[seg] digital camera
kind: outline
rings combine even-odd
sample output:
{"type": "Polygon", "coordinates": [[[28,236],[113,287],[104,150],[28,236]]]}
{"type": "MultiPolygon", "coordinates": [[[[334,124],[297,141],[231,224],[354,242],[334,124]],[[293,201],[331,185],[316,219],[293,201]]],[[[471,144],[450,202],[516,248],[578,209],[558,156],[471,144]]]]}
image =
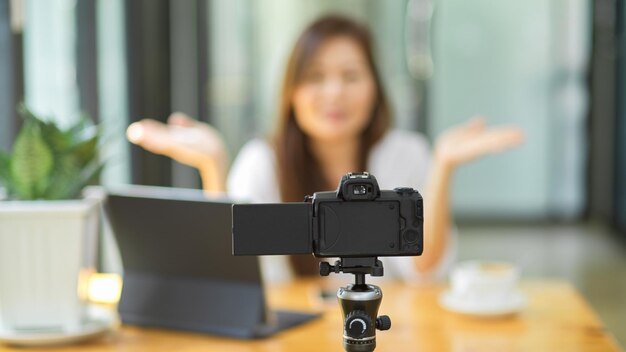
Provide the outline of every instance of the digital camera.
{"type": "Polygon", "coordinates": [[[233,255],[253,255],[312,254],[317,257],[359,258],[385,256],[412,256],[421,255],[423,250],[423,199],[419,192],[411,188],[396,188],[392,190],[380,190],[376,178],[368,173],[347,173],[341,180],[336,192],[318,192],[301,203],[255,204],[233,204],[233,255]]]}

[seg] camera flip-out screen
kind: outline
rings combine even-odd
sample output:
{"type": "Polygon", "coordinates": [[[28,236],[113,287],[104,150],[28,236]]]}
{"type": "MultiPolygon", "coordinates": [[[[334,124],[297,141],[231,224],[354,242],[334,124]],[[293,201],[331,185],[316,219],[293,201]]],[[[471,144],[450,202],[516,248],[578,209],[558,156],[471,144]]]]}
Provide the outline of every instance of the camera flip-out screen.
{"type": "Polygon", "coordinates": [[[390,256],[410,256],[421,255],[423,247],[423,201],[419,192],[411,188],[402,187],[391,190],[380,190],[375,177],[366,173],[358,174],[351,173],[343,177],[336,192],[317,192],[302,203],[256,204],[233,205],[233,255],[313,254],[317,257],[333,257],[348,258],[390,256]]]}
{"type": "Polygon", "coordinates": [[[299,254],[309,254],[313,252],[309,215],[311,211],[311,203],[284,203],[280,204],[237,204],[233,206],[233,232],[239,235],[233,237],[233,254],[238,255],[262,255],[299,254]]]}

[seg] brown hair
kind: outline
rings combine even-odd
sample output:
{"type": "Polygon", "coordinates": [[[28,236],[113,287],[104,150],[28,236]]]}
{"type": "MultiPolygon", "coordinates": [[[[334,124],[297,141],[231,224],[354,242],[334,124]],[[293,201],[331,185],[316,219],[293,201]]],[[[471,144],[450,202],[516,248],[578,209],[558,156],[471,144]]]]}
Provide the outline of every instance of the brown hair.
{"type": "MultiPolygon", "coordinates": [[[[277,173],[282,201],[289,202],[302,201],[305,195],[312,195],[315,191],[326,190],[339,180],[326,180],[319,163],[309,149],[308,137],[296,123],[292,99],[296,88],[302,81],[304,71],[319,48],[328,40],[339,36],[351,38],[361,48],[373,77],[377,89],[369,123],[361,135],[358,159],[359,171],[366,171],[367,157],[373,145],[385,134],[391,123],[391,113],[374,60],[372,49],[372,37],[366,26],[345,17],[337,15],[328,15],[319,19],[306,28],[297,41],[289,58],[280,97],[277,129],[274,136],[273,143],[277,160],[277,173]]],[[[315,273],[316,262],[307,257],[292,256],[291,261],[297,274],[302,275],[315,273]]]]}

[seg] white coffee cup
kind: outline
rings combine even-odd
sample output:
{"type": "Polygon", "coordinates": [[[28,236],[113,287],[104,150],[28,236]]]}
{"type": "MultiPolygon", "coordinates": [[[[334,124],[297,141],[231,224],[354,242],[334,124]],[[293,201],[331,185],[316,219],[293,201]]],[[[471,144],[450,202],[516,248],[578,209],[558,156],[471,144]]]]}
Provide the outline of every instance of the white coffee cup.
{"type": "Polygon", "coordinates": [[[455,266],[451,273],[450,280],[452,294],[458,299],[473,305],[498,305],[507,303],[516,291],[518,282],[520,275],[520,271],[518,267],[511,263],[495,261],[482,261],[477,260],[462,262],[455,266]]]}

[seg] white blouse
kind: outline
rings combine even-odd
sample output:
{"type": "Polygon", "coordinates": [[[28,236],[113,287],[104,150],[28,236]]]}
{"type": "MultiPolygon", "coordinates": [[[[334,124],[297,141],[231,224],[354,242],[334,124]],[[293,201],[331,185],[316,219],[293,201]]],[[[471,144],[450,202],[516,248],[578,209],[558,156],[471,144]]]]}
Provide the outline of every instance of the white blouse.
{"type": "MultiPolygon", "coordinates": [[[[426,139],[421,134],[400,130],[392,130],[385,135],[372,149],[368,158],[368,172],[375,176],[381,189],[392,189],[398,187],[412,187],[423,193],[426,179],[431,160],[430,148],[426,139]]],[[[244,145],[233,164],[227,180],[228,195],[234,200],[255,203],[276,203],[281,202],[275,166],[276,161],[273,149],[267,142],[256,138],[244,145]]],[[[454,261],[456,254],[456,236],[453,231],[446,253],[435,270],[428,274],[420,274],[415,270],[412,257],[384,257],[378,258],[384,263],[385,277],[400,279],[407,281],[426,281],[442,279],[454,261]]],[[[291,279],[293,274],[286,256],[265,256],[260,259],[265,282],[283,282],[291,279]]]]}

